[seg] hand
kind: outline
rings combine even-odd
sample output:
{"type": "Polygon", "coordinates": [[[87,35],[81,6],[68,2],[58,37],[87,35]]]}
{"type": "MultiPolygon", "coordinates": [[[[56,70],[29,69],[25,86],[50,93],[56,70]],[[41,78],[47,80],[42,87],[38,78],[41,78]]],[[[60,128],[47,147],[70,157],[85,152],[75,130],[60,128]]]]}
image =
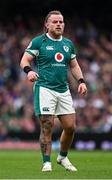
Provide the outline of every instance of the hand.
{"type": "Polygon", "coordinates": [[[84,96],[85,95],[87,94],[87,88],[85,83],[81,83],[80,85],[79,83],[78,92],[79,94],[84,96]]]}
{"type": "Polygon", "coordinates": [[[31,72],[28,72],[27,76],[29,81],[33,82],[38,79],[39,75],[34,71],[29,71],[31,72]]]}

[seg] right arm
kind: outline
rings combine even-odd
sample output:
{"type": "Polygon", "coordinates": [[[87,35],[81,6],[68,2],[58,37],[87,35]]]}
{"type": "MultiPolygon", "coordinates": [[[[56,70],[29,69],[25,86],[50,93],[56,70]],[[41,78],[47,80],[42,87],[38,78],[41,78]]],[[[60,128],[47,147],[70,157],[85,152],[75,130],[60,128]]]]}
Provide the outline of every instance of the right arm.
{"type": "Polygon", "coordinates": [[[34,82],[36,79],[37,81],[37,79],[39,76],[36,72],[31,69],[31,65],[30,64],[33,59],[33,56],[26,52],[25,52],[21,60],[20,65],[20,66],[24,71],[25,72],[27,73],[27,77],[29,81],[34,82]]]}

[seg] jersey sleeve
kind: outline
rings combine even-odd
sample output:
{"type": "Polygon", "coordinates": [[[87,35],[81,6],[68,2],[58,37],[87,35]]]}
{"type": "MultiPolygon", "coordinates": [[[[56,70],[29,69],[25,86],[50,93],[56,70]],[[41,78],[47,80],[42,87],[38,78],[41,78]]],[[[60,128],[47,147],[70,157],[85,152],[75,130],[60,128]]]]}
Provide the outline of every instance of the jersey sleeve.
{"type": "Polygon", "coordinates": [[[36,39],[33,39],[29,44],[27,48],[25,49],[25,53],[26,52],[33,56],[33,57],[37,57],[39,55],[38,42],[36,39]]]}
{"type": "Polygon", "coordinates": [[[74,45],[71,41],[71,59],[69,60],[72,60],[76,58],[76,50],[74,45]]]}

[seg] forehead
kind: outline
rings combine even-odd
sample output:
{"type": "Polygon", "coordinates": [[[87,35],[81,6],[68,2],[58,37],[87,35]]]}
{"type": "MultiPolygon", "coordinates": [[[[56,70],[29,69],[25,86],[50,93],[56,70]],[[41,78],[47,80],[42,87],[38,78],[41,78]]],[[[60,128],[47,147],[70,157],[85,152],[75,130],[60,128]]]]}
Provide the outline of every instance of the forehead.
{"type": "Polygon", "coordinates": [[[60,13],[59,15],[52,14],[48,19],[48,21],[55,21],[53,20],[58,21],[63,21],[63,17],[60,13]]]}

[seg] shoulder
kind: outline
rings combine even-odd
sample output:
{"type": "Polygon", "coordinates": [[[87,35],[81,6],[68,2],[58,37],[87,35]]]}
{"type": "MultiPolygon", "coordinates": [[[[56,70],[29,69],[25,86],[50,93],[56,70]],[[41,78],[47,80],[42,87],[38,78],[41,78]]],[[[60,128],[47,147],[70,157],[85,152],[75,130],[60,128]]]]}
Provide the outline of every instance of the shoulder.
{"type": "Polygon", "coordinates": [[[36,45],[40,44],[44,41],[45,37],[45,34],[40,34],[42,35],[36,36],[36,37],[32,39],[32,43],[36,45]]]}
{"type": "Polygon", "coordinates": [[[27,48],[28,49],[39,49],[41,46],[45,38],[45,34],[41,34],[41,35],[34,37],[31,41],[27,48]]]}
{"type": "Polygon", "coordinates": [[[72,43],[72,41],[70,39],[63,36],[63,41],[70,43],[72,43]]]}
{"type": "Polygon", "coordinates": [[[68,38],[64,37],[63,38],[63,42],[67,47],[68,45],[71,50],[76,49],[76,47],[72,40],[68,38]]]}
{"type": "Polygon", "coordinates": [[[63,38],[63,42],[67,43],[68,44],[70,45],[68,46],[74,46],[74,44],[72,40],[68,38],[64,37],[63,38]]]}
{"type": "Polygon", "coordinates": [[[31,40],[30,44],[28,46],[25,51],[29,53],[34,56],[38,56],[39,54],[39,50],[43,42],[45,35],[43,34],[38,36],[37,36],[31,40]]]}

